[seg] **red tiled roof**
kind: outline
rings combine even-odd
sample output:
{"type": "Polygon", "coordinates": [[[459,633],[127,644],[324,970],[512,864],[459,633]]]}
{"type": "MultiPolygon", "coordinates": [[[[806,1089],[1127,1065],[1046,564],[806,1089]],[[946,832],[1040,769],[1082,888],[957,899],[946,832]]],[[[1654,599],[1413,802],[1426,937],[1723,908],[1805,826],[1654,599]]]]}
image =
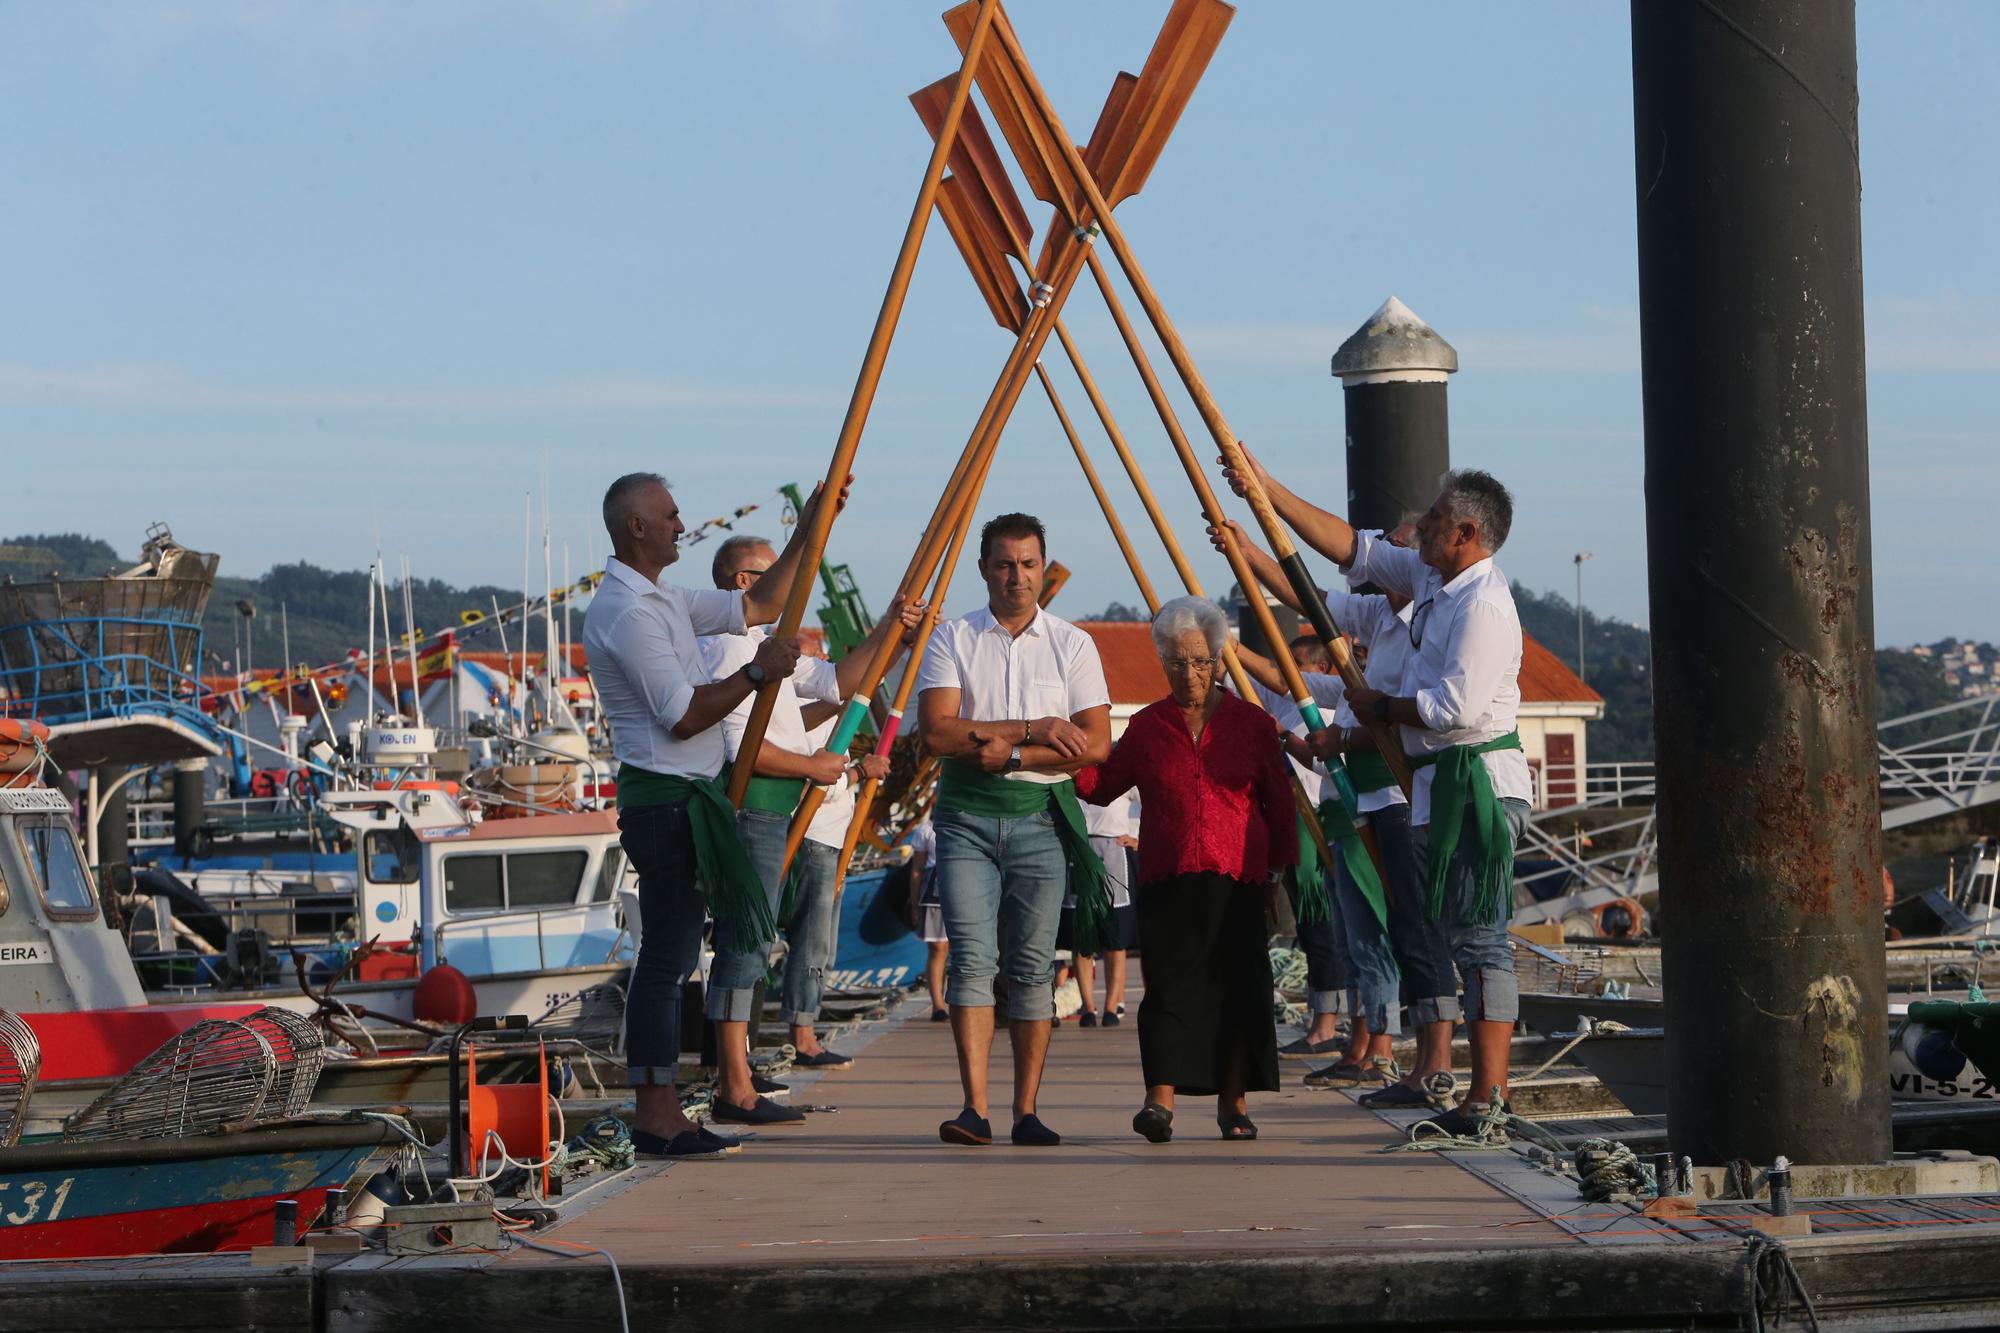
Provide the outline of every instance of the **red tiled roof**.
{"type": "Polygon", "coordinates": [[[1522,664],[1518,683],[1524,703],[1603,703],[1603,697],[1584,682],[1552,653],[1531,636],[1524,633],[1522,664]]]}
{"type": "MultiPolygon", "coordinates": [[[[1099,651],[1113,704],[1149,704],[1165,696],[1168,688],[1153,645],[1149,623],[1086,621],[1077,625],[1091,636],[1099,651]]],[[[1523,703],[1600,703],[1603,699],[1533,637],[1524,633],[1522,666],[1519,681],[1523,703]]]]}
{"type": "Polygon", "coordinates": [[[1167,696],[1168,686],[1152,641],[1150,624],[1145,622],[1076,621],[1079,628],[1090,634],[1098,649],[1112,704],[1149,704],[1167,696]]]}

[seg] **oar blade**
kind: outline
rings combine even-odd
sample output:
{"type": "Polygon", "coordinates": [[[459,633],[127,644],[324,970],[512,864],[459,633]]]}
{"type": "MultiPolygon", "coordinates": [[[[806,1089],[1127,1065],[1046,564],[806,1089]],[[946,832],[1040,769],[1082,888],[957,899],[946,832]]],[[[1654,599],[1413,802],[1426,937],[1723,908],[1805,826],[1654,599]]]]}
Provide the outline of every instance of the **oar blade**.
{"type": "Polygon", "coordinates": [[[1018,332],[1027,312],[1025,299],[994,230],[996,221],[981,216],[983,199],[954,175],[942,180],[936,198],[936,207],[958,248],[990,312],[1004,330],[1018,332]]]}
{"type": "MultiPolygon", "coordinates": [[[[1138,76],[1122,71],[1114,78],[1114,83],[1082,154],[1085,164],[1102,179],[1100,164],[1117,134],[1138,83],[1138,76]]],[[[1034,271],[1037,279],[1048,282],[1059,249],[1058,236],[1067,244],[1071,241],[1071,230],[1059,212],[1046,234],[1034,271]]]]}
{"type": "MultiPolygon", "coordinates": [[[[1022,59],[1018,40],[1003,8],[992,20],[992,36],[979,64],[977,82],[1002,137],[1009,143],[1032,194],[1073,216],[1081,206],[1081,193],[1073,176],[1065,169],[1062,145],[1050,126],[1032,111],[1033,103],[1021,73],[1022,59]]],[[[968,0],[943,14],[942,18],[962,53],[967,49],[980,6],[979,0],[968,0]]]]}
{"type": "MultiPolygon", "coordinates": [[[[984,193],[991,207],[1005,251],[1026,262],[1033,227],[1007,173],[1004,162],[977,108],[968,102],[962,115],[958,135],[948,159],[951,171],[961,182],[960,190],[984,193]]],[[[934,141],[940,132],[958,75],[952,74],[912,94],[910,100],[934,141]]]]}
{"type": "Polygon", "coordinates": [[[1176,0],[1138,77],[1138,84],[1100,160],[1089,162],[1107,201],[1114,206],[1141,190],[1236,13],[1235,8],[1222,0],[1176,0]]]}

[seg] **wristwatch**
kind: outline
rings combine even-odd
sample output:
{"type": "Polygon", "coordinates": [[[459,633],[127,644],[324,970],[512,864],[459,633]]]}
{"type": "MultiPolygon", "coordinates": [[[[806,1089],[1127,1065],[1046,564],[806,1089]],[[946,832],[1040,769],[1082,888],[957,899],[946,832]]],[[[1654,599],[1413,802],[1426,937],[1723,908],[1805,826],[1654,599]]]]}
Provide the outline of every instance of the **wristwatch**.
{"type": "Polygon", "coordinates": [[[1023,764],[1020,746],[1016,745],[1012,750],[1006,766],[1006,771],[1010,773],[1020,770],[1023,764]]]}
{"type": "Polygon", "coordinates": [[[757,663],[753,661],[745,664],[743,670],[746,678],[752,686],[761,688],[767,679],[767,672],[757,663]]]}
{"type": "Polygon", "coordinates": [[[1383,695],[1373,701],[1373,710],[1375,718],[1378,722],[1386,724],[1390,721],[1390,710],[1391,700],[1389,696],[1383,695]]]}

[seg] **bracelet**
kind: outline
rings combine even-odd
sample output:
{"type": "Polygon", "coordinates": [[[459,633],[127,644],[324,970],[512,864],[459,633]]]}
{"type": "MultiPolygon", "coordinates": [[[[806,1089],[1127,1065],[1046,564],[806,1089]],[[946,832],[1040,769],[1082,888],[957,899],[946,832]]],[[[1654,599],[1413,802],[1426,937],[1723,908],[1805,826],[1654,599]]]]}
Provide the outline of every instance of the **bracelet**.
{"type": "Polygon", "coordinates": [[[1023,737],[1020,744],[1027,745],[1032,743],[1032,720],[1023,719],[1023,737]]]}

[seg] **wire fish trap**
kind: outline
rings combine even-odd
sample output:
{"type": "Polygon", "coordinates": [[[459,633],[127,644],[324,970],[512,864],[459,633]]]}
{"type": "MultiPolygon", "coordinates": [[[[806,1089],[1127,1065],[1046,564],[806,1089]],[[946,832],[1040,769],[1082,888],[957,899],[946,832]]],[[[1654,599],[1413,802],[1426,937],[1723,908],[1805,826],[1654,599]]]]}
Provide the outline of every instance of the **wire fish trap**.
{"type": "Polygon", "coordinates": [[[626,1000],[624,989],[614,983],[602,983],[587,988],[550,1006],[543,1014],[531,1022],[530,1027],[547,1037],[565,1037],[588,1043],[594,1040],[619,1039],[624,1031],[626,1000]]]}
{"type": "Polygon", "coordinates": [[[38,1039],[24,1021],[10,1011],[0,1010],[0,1110],[4,1110],[5,1118],[0,1124],[0,1148],[17,1146],[26,1120],[28,1107],[39,1078],[41,1059],[38,1039]]]}
{"type": "Polygon", "coordinates": [[[1588,960],[1574,959],[1552,949],[1526,941],[1518,937],[1510,937],[1518,986],[1523,991],[1563,994],[1584,994],[1602,974],[1601,958],[1594,956],[1588,960]]]}
{"type": "Polygon", "coordinates": [[[65,1141],[150,1139],[198,1135],[255,1122],[277,1082],[279,1062],[269,1042],[247,1022],[216,1019],[196,1023],[144,1059],[94,1101],[65,1120],[63,1134],[65,1141]]]}
{"type": "Polygon", "coordinates": [[[306,1017],[285,1009],[267,1006],[242,1021],[260,1035],[270,1048],[277,1066],[276,1076],[258,1118],[266,1119],[298,1117],[306,1114],[326,1059],[324,1040],[318,1028],[306,1017]]]}

